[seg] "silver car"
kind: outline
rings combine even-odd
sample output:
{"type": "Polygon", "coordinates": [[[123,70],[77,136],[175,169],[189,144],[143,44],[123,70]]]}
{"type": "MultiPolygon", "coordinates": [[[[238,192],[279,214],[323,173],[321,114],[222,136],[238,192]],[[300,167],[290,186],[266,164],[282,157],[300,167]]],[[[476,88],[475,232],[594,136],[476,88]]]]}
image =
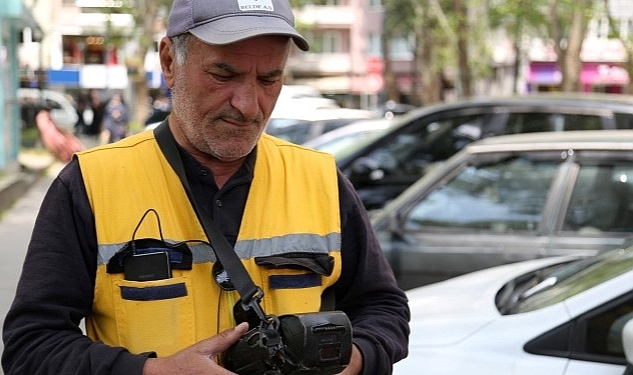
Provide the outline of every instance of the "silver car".
{"type": "Polygon", "coordinates": [[[590,256],[623,244],[626,238],[633,234],[633,130],[602,130],[537,133],[492,137],[469,144],[461,151],[435,167],[402,194],[372,216],[373,225],[401,286],[406,289],[431,283],[473,271],[507,263],[558,255],[590,256]]]}

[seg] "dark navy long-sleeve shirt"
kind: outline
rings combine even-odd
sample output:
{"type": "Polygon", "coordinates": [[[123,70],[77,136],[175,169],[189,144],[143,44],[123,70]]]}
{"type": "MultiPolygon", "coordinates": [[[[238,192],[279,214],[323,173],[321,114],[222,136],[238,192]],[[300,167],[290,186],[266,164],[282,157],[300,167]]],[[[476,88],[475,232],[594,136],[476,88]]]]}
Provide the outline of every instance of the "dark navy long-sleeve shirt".
{"type": "MultiPolygon", "coordinates": [[[[140,375],[145,361],[150,354],[131,354],[125,348],[113,347],[89,339],[80,328],[81,320],[90,315],[93,301],[97,263],[97,244],[95,224],[85,188],[79,163],[75,158],[64,168],[53,182],[44,199],[37,218],[13,304],[6,317],[3,329],[4,351],[2,355],[2,366],[6,375],[44,374],[65,375],[109,374],[140,375]]],[[[336,309],[346,312],[352,322],[354,343],[360,348],[364,358],[364,374],[390,375],[393,363],[407,355],[410,312],[405,294],[397,285],[392,272],[374,235],[366,212],[352,185],[340,172],[338,176],[342,233],[341,253],[342,259],[342,272],[335,289],[336,309]]],[[[181,151],[189,183],[198,202],[209,211],[225,236],[234,245],[252,178],[255,153],[250,156],[242,168],[220,189],[215,185],[212,173],[185,153],[181,151]]],[[[126,192],[121,192],[123,200],[126,192]]]]}

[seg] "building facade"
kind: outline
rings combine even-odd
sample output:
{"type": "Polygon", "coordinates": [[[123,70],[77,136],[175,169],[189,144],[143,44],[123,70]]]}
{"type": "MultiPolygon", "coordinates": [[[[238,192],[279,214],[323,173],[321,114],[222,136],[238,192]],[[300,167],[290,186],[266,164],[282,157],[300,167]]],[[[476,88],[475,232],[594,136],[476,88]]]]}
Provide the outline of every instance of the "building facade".
{"type": "MultiPolygon", "coordinates": [[[[102,89],[126,89],[129,85],[129,72],[142,64],[147,74],[149,87],[157,89],[164,88],[156,48],[141,59],[138,55],[138,48],[132,39],[134,23],[133,17],[124,10],[130,0],[49,0],[36,2],[35,15],[43,26],[44,36],[42,43],[25,43],[20,61],[22,85],[39,86],[68,91],[93,88],[102,89]]],[[[313,0],[310,4],[295,10],[297,26],[311,42],[311,51],[293,51],[288,64],[286,82],[293,84],[308,84],[347,107],[372,109],[379,105],[384,87],[381,40],[384,11],[380,0],[313,0]]],[[[629,77],[621,66],[626,59],[621,44],[608,38],[603,17],[592,21],[583,52],[583,87],[585,91],[621,92],[622,86],[629,83],[629,77]]],[[[517,91],[533,91],[556,90],[561,81],[551,46],[538,39],[534,39],[522,63],[524,69],[517,91]]],[[[512,45],[507,39],[496,34],[491,37],[493,44],[494,77],[485,81],[473,83],[477,95],[507,94],[516,90],[512,78],[515,59],[512,45]]],[[[391,63],[399,90],[405,95],[413,95],[418,77],[412,51],[415,44],[412,38],[405,36],[391,42],[391,63]]],[[[625,20],[621,25],[631,25],[633,4],[628,0],[611,0],[611,13],[625,20]]],[[[154,37],[157,42],[163,34],[158,29],[154,37]]]]}
{"type": "Polygon", "coordinates": [[[34,80],[50,89],[68,90],[73,89],[126,89],[129,83],[126,62],[129,51],[129,38],[134,29],[134,18],[124,10],[126,3],[122,0],[50,0],[45,2],[39,1],[34,4],[34,13],[42,26],[44,34],[43,42],[37,47],[25,49],[21,67],[23,73],[22,86],[31,85],[34,80]]]}
{"type": "Polygon", "coordinates": [[[383,89],[382,72],[382,60],[380,48],[380,37],[382,29],[383,10],[379,1],[365,0],[330,0],[321,5],[308,5],[296,11],[296,25],[311,42],[311,51],[294,53],[289,62],[288,67],[289,82],[300,84],[309,84],[330,97],[335,97],[346,106],[351,107],[369,108],[375,103],[377,96],[383,89]]]}

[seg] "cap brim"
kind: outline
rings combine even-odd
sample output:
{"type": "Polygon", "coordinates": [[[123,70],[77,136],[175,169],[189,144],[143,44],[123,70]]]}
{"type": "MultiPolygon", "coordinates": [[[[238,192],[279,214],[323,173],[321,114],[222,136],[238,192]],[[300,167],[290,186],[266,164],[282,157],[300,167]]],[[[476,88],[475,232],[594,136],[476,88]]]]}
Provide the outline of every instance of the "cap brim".
{"type": "Polygon", "coordinates": [[[222,45],[236,42],[253,37],[265,35],[286,35],[293,38],[294,42],[298,48],[304,51],[309,51],[309,46],[308,41],[283,19],[269,16],[263,17],[242,15],[244,16],[237,16],[227,17],[192,28],[188,31],[201,40],[209,44],[216,45],[222,45]]]}

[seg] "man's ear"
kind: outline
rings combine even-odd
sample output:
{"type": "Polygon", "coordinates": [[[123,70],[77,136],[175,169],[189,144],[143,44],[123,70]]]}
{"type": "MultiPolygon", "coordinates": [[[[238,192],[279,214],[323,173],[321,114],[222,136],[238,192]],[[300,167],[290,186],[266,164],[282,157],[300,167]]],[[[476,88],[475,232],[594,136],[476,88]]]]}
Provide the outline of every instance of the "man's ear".
{"type": "Polygon", "coordinates": [[[161,67],[163,74],[167,87],[172,88],[174,81],[174,72],[176,61],[174,57],[171,52],[171,42],[168,37],[163,37],[160,42],[159,47],[159,55],[161,67]]]}

